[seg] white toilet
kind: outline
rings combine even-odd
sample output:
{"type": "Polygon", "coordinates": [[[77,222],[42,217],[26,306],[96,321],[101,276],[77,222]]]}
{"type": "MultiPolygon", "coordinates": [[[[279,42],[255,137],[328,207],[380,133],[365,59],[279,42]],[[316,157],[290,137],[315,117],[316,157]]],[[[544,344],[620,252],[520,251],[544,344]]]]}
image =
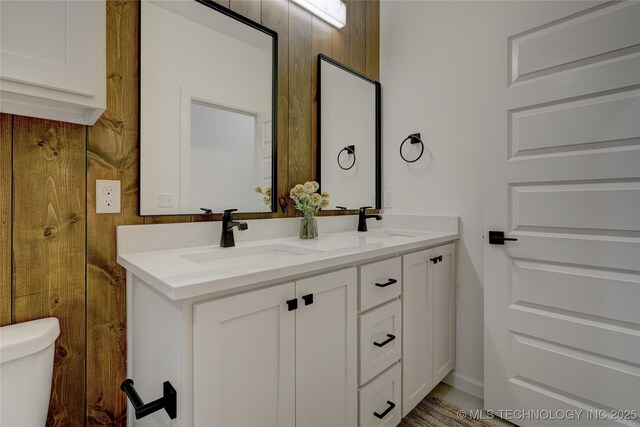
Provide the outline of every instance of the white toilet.
{"type": "Polygon", "coordinates": [[[51,391],[55,341],[59,335],[60,331],[58,319],[53,317],[0,327],[0,427],[26,427],[45,426],[51,391]]]}

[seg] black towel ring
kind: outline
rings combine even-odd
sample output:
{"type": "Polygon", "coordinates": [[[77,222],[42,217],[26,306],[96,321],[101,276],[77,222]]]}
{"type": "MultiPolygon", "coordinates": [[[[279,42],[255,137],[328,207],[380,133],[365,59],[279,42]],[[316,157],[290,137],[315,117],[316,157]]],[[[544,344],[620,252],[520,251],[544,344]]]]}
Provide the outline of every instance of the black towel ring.
{"type": "Polygon", "coordinates": [[[350,170],[354,166],[356,162],[355,145],[351,145],[343,148],[338,154],[337,158],[337,162],[340,168],[344,170],[350,170]],[[343,167],[343,166],[340,162],[340,155],[345,151],[349,152],[347,153],[353,155],[353,160],[352,164],[348,167],[343,167]]]}
{"type": "Polygon", "coordinates": [[[424,152],[424,144],[420,137],[420,133],[410,134],[407,138],[405,138],[401,144],[399,152],[401,157],[405,162],[409,163],[413,163],[419,160],[422,156],[424,152]],[[406,159],[402,152],[403,145],[409,140],[412,145],[419,143],[421,146],[420,153],[416,159],[410,160],[406,159]]]}

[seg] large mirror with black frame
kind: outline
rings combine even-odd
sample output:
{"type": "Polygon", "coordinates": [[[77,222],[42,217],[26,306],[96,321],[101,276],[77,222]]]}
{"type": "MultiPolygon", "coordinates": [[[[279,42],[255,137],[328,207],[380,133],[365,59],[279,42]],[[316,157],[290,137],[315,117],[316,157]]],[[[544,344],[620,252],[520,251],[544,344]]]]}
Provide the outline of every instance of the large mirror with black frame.
{"type": "Polygon", "coordinates": [[[208,0],[180,0],[162,1],[143,0],[141,4],[140,47],[140,215],[171,215],[203,213],[203,209],[214,213],[235,207],[241,212],[273,212],[277,208],[271,189],[277,188],[277,110],[277,33],[208,0]]]}
{"type": "Polygon", "coordinates": [[[365,206],[381,209],[381,141],[380,106],[381,84],[346,66],[322,54],[318,58],[318,99],[317,172],[321,190],[331,193],[331,209],[355,209],[365,206]]]}

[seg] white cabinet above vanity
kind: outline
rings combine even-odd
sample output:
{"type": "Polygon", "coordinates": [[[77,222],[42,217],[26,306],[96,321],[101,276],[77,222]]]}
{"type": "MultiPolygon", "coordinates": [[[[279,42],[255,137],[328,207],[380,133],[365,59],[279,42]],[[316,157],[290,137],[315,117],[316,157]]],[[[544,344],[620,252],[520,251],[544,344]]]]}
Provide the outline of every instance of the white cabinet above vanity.
{"type": "Polygon", "coordinates": [[[419,393],[435,387],[434,379],[453,370],[454,250],[458,234],[457,218],[436,218],[388,215],[382,220],[383,227],[364,232],[355,232],[357,216],[319,217],[320,237],[309,241],[296,238],[299,218],[248,221],[249,230],[236,235],[236,248],[221,248],[215,244],[220,236],[220,222],[127,226],[118,227],[118,262],[127,269],[128,373],[144,402],[162,396],[163,382],[169,381],[177,392],[177,417],[172,421],[163,410],[136,421],[130,408],[129,425],[193,426],[255,425],[305,426],[395,426],[406,410],[410,410],[417,402],[402,401],[402,386],[405,358],[412,361],[410,367],[416,378],[431,380],[419,393]],[[423,323],[406,333],[406,315],[423,323]],[[425,255],[442,258],[442,263],[421,263],[425,255]],[[401,223],[416,229],[390,228],[401,223]],[[411,305],[407,305],[405,294],[411,296],[411,305]]]}
{"type": "Polygon", "coordinates": [[[1,42],[0,77],[0,110],[5,113],[90,125],[94,124],[106,108],[106,17],[104,1],[85,1],[57,0],[53,1],[0,1],[0,38],[1,42]]]}

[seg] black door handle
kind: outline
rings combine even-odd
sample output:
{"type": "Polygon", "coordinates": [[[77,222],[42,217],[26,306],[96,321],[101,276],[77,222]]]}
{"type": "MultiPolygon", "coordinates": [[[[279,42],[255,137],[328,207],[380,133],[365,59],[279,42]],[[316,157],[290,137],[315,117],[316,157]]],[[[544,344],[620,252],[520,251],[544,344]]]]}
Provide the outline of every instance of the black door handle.
{"type": "Polygon", "coordinates": [[[429,259],[435,264],[442,261],[442,255],[436,257],[429,259]]]}
{"type": "Polygon", "coordinates": [[[490,244],[499,245],[504,245],[506,240],[507,241],[516,241],[519,239],[515,238],[508,238],[504,236],[504,232],[502,231],[489,231],[489,242],[490,244]]]}
{"type": "Polygon", "coordinates": [[[314,300],[313,297],[313,293],[310,294],[302,296],[302,298],[305,304],[305,306],[313,304],[314,300]]]}
{"type": "Polygon", "coordinates": [[[298,302],[297,298],[293,298],[295,299],[288,300],[286,301],[288,309],[288,311],[292,311],[297,309],[298,307],[298,302]]]}
{"type": "Polygon", "coordinates": [[[390,278],[389,277],[388,282],[382,283],[375,283],[375,286],[383,288],[393,284],[397,283],[397,280],[395,279],[390,278]]]}
{"type": "Polygon", "coordinates": [[[382,419],[391,411],[395,408],[396,404],[390,401],[387,401],[388,407],[385,411],[380,414],[376,412],[374,412],[374,416],[375,416],[380,419],[382,419]]]}
{"type": "Polygon", "coordinates": [[[382,347],[394,340],[396,337],[396,336],[391,334],[387,334],[388,339],[387,339],[381,343],[375,342],[373,344],[378,347],[382,347]]]}

